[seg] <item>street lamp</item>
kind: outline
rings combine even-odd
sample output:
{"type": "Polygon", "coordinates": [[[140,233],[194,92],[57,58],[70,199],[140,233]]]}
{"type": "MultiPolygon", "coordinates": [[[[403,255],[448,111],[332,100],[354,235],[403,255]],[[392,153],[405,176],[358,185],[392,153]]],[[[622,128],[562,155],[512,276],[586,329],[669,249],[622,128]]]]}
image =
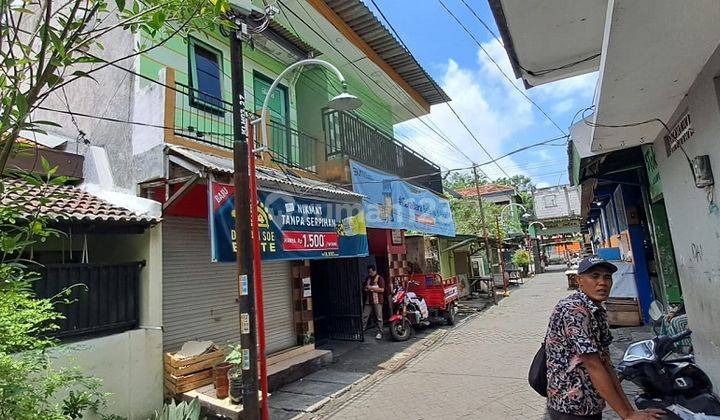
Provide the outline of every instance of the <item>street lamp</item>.
{"type": "Polygon", "coordinates": [[[515,206],[521,208],[524,213],[522,214],[521,218],[526,219],[530,218],[531,216],[528,212],[526,207],[521,204],[517,203],[510,203],[504,206],[503,206],[500,212],[500,218],[504,225],[505,219],[504,215],[506,209],[511,208],[515,206]]]}
{"type": "MultiPolygon", "coordinates": [[[[253,243],[253,268],[256,299],[257,300],[256,311],[259,351],[259,363],[261,383],[262,405],[261,409],[263,419],[267,419],[269,415],[267,396],[267,363],[265,355],[265,335],[263,301],[262,278],[260,259],[259,230],[256,210],[258,205],[257,200],[255,165],[255,152],[259,149],[254,149],[254,142],[248,141],[248,155],[250,202],[250,214],[253,243]]],[[[261,132],[263,145],[259,150],[267,150],[268,144],[266,114],[271,96],[282,79],[294,70],[303,66],[320,65],[333,71],[341,83],[342,92],[330,100],[327,104],[329,108],[340,111],[349,111],[359,108],[363,102],[357,97],[347,92],[347,83],[344,77],[336,67],[325,61],[317,59],[305,59],[292,64],[277,76],[266,93],[260,113],[260,117],[252,121],[253,126],[259,123],[261,132]]],[[[232,78],[239,80],[242,87],[242,69],[238,66],[240,76],[232,78]]],[[[243,167],[242,163],[236,163],[235,168],[243,167]]],[[[236,47],[240,53],[235,53],[241,57],[241,47],[236,47]]],[[[241,191],[236,181],[236,190],[241,191]]],[[[238,133],[243,132],[239,128],[238,133]]]]}
{"type": "Polygon", "coordinates": [[[260,112],[260,117],[252,121],[253,125],[259,123],[262,136],[263,148],[267,150],[268,144],[266,114],[271,96],[277,86],[284,77],[296,69],[304,66],[319,65],[327,68],[333,72],[341,82],[342,92],[330,100],[327,104],[329,108],[340,111],[349,111],[357,109],[362,105],[362,101],[357,97],[347,92],[348,86],[344,77],[338,68],[326,61],[317,59],[304,59],[292,64],[279,74],[273,82],[267,92],[260,112]]]}
{"type": "Polygon", "coordinates": [[[542,222],[538,221],[533,221],[528,225],[528,229],[532,226],[536,224],[542,225],[541,226],[541,230],[546,232],[547,228],[542,222]]]}

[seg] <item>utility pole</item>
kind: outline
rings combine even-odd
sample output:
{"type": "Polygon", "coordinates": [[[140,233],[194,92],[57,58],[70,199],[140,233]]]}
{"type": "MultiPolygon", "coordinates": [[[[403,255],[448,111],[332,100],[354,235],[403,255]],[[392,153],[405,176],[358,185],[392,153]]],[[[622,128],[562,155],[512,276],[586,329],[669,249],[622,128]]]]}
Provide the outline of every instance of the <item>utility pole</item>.
{"type": "Polygon", "coordinates": [[[498,251],[500,266],[501,275],[503,280],[504,296],[508,296],[508,280],[505,275],[505,264],[503,252],[503,242],[501,238],[502,236],[499,220],[499,216],[496,214],[496,229],[498,241],[498,251]]]}
{"type": "MultiPolygon", "coordinates": [[[[490,270],[492,276],[492,253],[490,248],[490,244],[488,236],[488,232],[484,210],[484,208],[480,192],[479,183],[479,178],[477,172],[477,166],[473,165],[474,182],[475,186],[476,193],[480,214],[482,228],[482,232],[484,239],[485,248],[486,252],[486,256],[490,270]]],[[[497,304],[497,298],[496,294],[494,290],[494,278],[492,287],[488,287],[491,289],[494,304],[497,304]]]]}
{"type": "Polygon", "coordinates": [[[247,128],[247,120],[245,112],[242,41],[245,24],[239,21],[239,28],[233,31],[230,37],[233,116],[233,156],[234,172],[233,177],[235,192],[234,204],[235,216],[235,240],[236,254],[239,316],[240,324],[240,343],[242,350],[242,379],[243,415],[245,419],[254,420],[260,418],[258,391],[258,354],[256,324],[254,275],[250,204],[250,182],[247,128]]]}

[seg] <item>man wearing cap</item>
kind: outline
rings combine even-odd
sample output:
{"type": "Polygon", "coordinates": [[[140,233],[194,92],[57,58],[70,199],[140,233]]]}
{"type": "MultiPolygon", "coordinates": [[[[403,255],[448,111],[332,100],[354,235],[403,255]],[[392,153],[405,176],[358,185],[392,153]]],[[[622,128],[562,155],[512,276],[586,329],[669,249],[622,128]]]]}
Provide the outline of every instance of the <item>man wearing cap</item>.
{"type": "Polygon", "coordinates": [[[578,266],[578,291],[560,301],[556,306],[550,318],[545,344],[548,383],[547,394],[548,412],[552,420],[581,419],[601,419],[606,401],[623,419],[644,420],[660,418],[663,412],[659,410],[635,410],[622,389],[609,357],[609,348],[612,338],[603,304],[608,299],[612,284],[612,275],[618,268],[596,255],[581,260],[578,266]]]}

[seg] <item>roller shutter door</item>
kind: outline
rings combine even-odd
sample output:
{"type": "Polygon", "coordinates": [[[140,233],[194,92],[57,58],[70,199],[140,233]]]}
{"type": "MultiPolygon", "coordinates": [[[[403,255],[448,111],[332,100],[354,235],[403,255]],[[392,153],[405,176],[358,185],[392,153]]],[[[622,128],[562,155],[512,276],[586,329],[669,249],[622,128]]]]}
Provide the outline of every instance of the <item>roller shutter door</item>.
{"type": "Polygon", "coordinates": [[[211,340],[220,345],[231,343],[239,343],[239,315],[235,300],[237,296],[236,267],[233,263],[211,263],[209,231],[207,219],[191,218],[175,218],[169,217],[162,222],[163,247],[163,346],[166,351],[178,350],[184,342],[191,340],[211,340]]]}
{"type": "MultiPolygon", "coordinates": [[[[169,217],[163,220],[163,321],[164,329],[163,346],[166,352],[177,350],[185,342],[191,340],[211,340],[220,345],[239,342],[239,322],[238,309],[235,300],[237,296],[236,267],[234,263],[213,263],[210,259],[210,244],[208,223],[206,219],[169,217]]],[[[290,261],[263,262],[263,279],[266,339],[266,348],[268,354],[286,349],[297,344],[294,328],[290,261]]]]}
{"type": "Polygon", "coordinates": [[[266,353],[271,354],[298,345],[294,327],[290,261],[278,261],[276,262],[263,262],[263,291],[265,319],[266,353]]]}

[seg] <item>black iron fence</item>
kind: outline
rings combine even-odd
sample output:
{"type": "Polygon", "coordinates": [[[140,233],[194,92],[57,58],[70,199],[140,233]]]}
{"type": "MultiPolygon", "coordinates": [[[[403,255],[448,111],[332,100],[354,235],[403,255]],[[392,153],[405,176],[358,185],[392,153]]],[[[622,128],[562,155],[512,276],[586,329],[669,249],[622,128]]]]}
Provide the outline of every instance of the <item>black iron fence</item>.
{"type": "Polygon", "coordinates": [[[65,338],[94,335],[101,333],[125,331],[137,327],[139,320],[139,283],[140,273],[143,263],[139,262],[117,264],[49,264],[44,267],[43,278],[35,283],[35,290],[38,296],[45,298],[58,297],[69,302],[59,302],[55,309],[63,315],[64,319],[58,320],[59,329],[52,334],[56,337],[65,338]],[[59,295],[65,290],[69,290],[69,295],[59,295]]]}
{"type": "MultiPolygon", "coordinates": [[[[176,82],[175,87],[175,116],[173,128],[175,135],[223,148],[231,149],[233,145],[233,104],[225,100],[203,93],[184,84],[176,82]]],[[[314,171],[316,166],[315,151],[318,140],[307,134],[276,121],[270,119],[267,123],[267,130],[272,157],[276,162],[303,169],[314,171]]],[[[262,142],[261,130],[255,129],[255,142],[258,147],[262,142]]],[[[250,114],[248,118],[257,118],[257,115],[250,114]]]]}
{"type": "Polygon", "coordinates": [[[362,163],[399,176],[403,178],[413,178],[409,181],[440,193],[442,192],[442,180],[439,167],[396,140],[376,127],[349,113],[327,109],[323,113],[323,127],[325,132],[326,154],[327,159],[338,156],[348,157],[362,163]]]}
{"type": "Polygon", "coordinates": [[[174,135],[225,148],[232,148],[233,142],[233,103],[208,95],[181,83],[175,82],[175,102],[174,135]]]}

